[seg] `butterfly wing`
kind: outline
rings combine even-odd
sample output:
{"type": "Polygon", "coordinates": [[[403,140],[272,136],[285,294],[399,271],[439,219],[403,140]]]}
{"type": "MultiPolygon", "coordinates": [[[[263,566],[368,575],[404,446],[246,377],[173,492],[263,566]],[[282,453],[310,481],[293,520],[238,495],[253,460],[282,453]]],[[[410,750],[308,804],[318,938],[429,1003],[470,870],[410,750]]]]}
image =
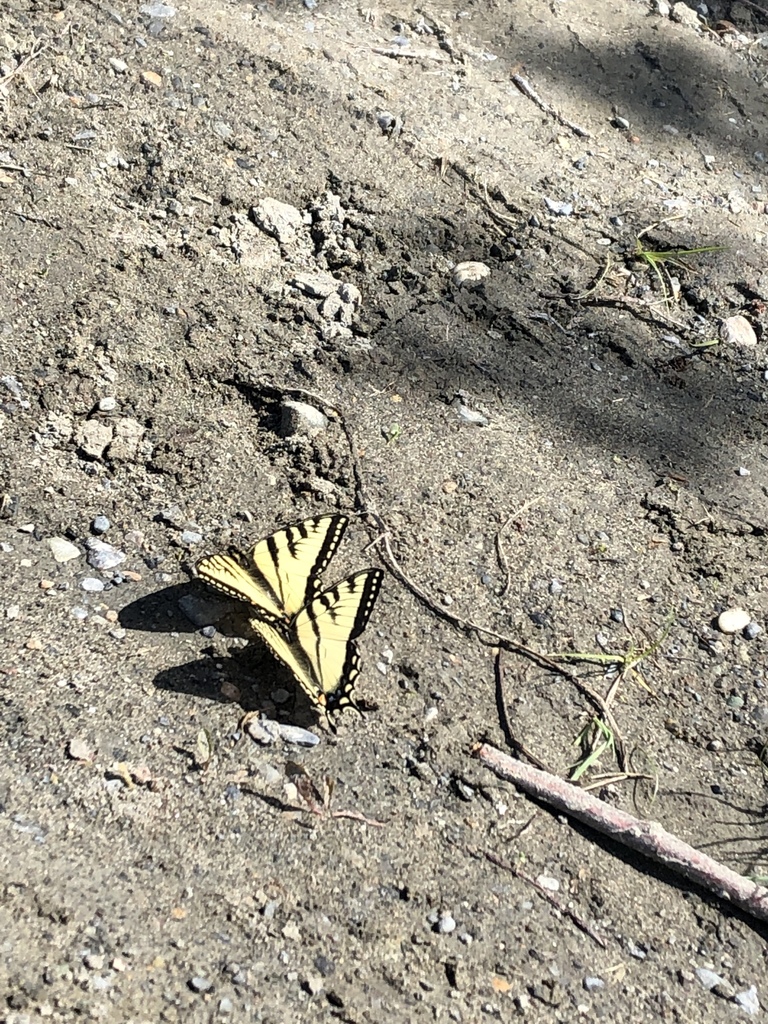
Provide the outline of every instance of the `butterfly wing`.
{"type": "Polygon", "coordinates": [[[196,565],[197,575],[210,585],[234,598],[244,601],[257,609],[252,615],[268,622],[289,622],[316,594],[319,588],[318,577],[324,570],[338,547],[349,522],[348,517],[341,515],[328,515],[308,519],[280,530],[259,542],[244,556],[220,554],[202,558],[196,565]]]}
{"type": "Polygon", "coordinates": [[[354,641],[365,629],[383,581],[383,572],[379,569],[368,569],[357,573],[323,592],[298,613],[291,629],[285,630],[256,619],[251,621],[252,627],[265,641],[277,658],[289,668],[314,705],[323,712],[331,723],[330,715],[348,706],[356,707],[352,694],[355,682],[360,670],[360,660],[354,641]]]}

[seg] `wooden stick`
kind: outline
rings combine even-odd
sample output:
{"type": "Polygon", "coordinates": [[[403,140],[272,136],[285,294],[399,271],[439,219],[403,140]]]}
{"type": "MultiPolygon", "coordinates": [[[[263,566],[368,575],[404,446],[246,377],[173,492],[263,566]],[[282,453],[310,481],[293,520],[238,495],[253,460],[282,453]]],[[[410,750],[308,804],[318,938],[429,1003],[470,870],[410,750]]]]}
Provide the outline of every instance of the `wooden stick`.
{"type": "Polygon", "coordinates": [[[499,776],[515,784],[532,796],[651,859],[735,905],[755,918],[768,921],[768,889],[753,882],[697,850],[663,829],[658,822],[644,821],[593,797],[583,790],[554,775],[539,770],[509,756],[486,743],[475,750],[475,756],[499,776]]]}

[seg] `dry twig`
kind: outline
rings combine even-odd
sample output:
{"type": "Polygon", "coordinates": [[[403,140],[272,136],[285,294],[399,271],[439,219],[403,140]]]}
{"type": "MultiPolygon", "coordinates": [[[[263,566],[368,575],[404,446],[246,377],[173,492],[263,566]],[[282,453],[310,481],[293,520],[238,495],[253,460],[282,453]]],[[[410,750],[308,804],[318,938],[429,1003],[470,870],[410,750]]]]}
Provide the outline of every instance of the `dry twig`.
{"type": "Polygon", "coordinates": [[[533,878],[518,869],[510,862],[489,851],[479,851],[473,848],[468,848],[469,854],[476,858],[482,857],[498,867],[509,872],[532,887],[563,915],[568,917],[582,930],[587,934],[602,948],[606,948],[606,943],[598,933],[572,908],[561,903],[553,894],[533,878]]]}
{"type": "Polygon", "coordinates": [[[568,119],[553,107],[541,99],[529,82],[524,78],[518,74],[512,74],[512,81],[518,89],[522,93],[533,102],[544,112],[550,116],[555,118],[560,124],[569,129],[578,136],[585,138],[591,138],[591,133],[568,119]]]}
{"type": "Polygon", "coordinates": [[[29,54],[14,68],[10,72],[0,79],[0,89],[8,84],[11,80],[22,72],[32,61],[43,53],[47,49],[49,44],[41,39],[35,41],[29,54]]]}
{"type": "Polygon", "coordinates": [[[622,770],[624,769],[620,731],[610,710],[602,697],[571,672],[546,655],[488,627],[453,614],[435,601],[411,579],[401,566],[393,551],[386,523],[368,500],[360,462],[351,428],[342,412],[320,395],[302,388],[282,386],[249,380],[240,381],[236,382],[266,394],[271,393],[279,397],[289,396],[312,402],[330,417],[338,421],[346,437],[351,460],[355,485],[356,502],[360,511],[375,525],[378,534],[374,541],[379,547],[382,559],[393,576],[435,615],[465,633],[474,633],[488,638],[495,644],[525,657],[556,675],[566,679],[583,695],[614,731],[616,738],[617,759],[622,770]]]}
{"type": "Polygon", "coordinates": [[[560,778],[527,765],[484,743],[475,752],[475,756],[498,775],[518,786],[530,795],[664,866],[721,898],[730,902],[757,919],[768,920],[768,889],[753,882],[697,850],[663,829],[658,822],[644,821],[591,796],[583,790],[560,778]]]}

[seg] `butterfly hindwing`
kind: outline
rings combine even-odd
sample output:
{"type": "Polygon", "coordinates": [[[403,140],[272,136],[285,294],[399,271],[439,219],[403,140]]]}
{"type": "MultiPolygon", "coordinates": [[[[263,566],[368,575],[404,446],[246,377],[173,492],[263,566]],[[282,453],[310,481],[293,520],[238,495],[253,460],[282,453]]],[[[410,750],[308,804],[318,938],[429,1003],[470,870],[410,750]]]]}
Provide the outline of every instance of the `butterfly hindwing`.
{"type": "Polygon", "coordinates": [[[289,668],[314,705],[327,716],[347,706],[357,707],[351,694],[360,671],[360,661],[355,642],[366,626],[382,584],[383,572],[379,569],[367,569],[353,575],[320,594],[298,613],[292,626],[286,629],[257,619],[251,619],[251,625],[267,644],[275,656],[289,668]]]}
{"type": "Polygon", "coordinates": [[[243,556],[220,554],[203,558],[195,565],[198,576],[211,586],[252,606],[252,616],[273,623],[281,622],[288,623],[316,594],[319,588],[318,577],[328,565],[340,542],[349,522],[348,517],[335,514],[311,518],[284,528],[258,542],[243,556]]]}

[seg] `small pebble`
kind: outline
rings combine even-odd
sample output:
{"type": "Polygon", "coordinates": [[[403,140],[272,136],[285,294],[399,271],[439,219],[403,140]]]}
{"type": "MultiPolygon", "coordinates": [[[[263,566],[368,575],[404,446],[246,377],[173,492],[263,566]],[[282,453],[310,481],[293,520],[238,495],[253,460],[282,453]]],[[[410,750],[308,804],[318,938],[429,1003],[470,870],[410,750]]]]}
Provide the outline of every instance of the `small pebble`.
{"type": "Polygon", "coordinates": [[[91,577],[86,577],[81,581],[80,585],[83,590],[87,592],[96,593],[103,591],[105,587],[105,585],[103,581],[99,579],[91,577]]]}
{"type": "Polygon", "coordinates": [[[256,742],[262,745],[270,745],[276,742],[280,735],[280,724],[267,718],[251,718],[246,723],[243,730],[256,742]]]}
{"type": "Polygon", "coordinates": [[[297,233],[303,226],[303,218],[301,213],[297,208],[269,197],[264,197],[250,211],[250,216],[254,223],[266,233],[274,237],[283,244],[293,241],[297,233]]]}
{"type": "Polygon", "coordinates": [[[88,564],[97,570],[102,571],[114,568],[126,559],[126,554],[107,542],[94,538],[89,538],[85,545],[89,548],[88,560],[88,564]]]}
{"type": "Polygon", "coordinates": [[[315,996],[321,992],[324,986],[323,979],[317,976],[309,976],[306,980],[306,987],[310,995],[315,996]]]}
{"type": "Polygon", "coordinates": [[[275,785],[280,781],[282,777],[280,772],[273,766],[267,763],[266,763],[259,766],[259,772],[265,782],[270,785],[275,785]]]}
{"type": "Polygon", "coordinates": [[[610,616],[611,620],[618,623],[624,623],[624,616],[623,611],[619,608],[611,609],[610,616]]]}
{"type": "Polygon", "coordinates": [[[193,546],[201,543],[203,539],[202,534],[196,531],[185,529],[181,535],[181,540],[184,545],[189,546],[193,546]]]}
{"type": "Polygon", "coordinates": [[[560,888],[560,884],[558,880],[552,877],[544,875],[539,875],[536,879],[537,884],[546,890],[552,892],[558,892],[560,888]]]}
{"type": "Polygon", "coordinates": [[[437,929],[440,934],[446,935],[452,933],[456,927],[456,920],[449,914],[444,914],[439,919],[437,923],[437,929]]]}
{"type": "Polygon", "coordinates": [[[218,1006],[218,1010],[221,1015],[230,1015],[233,1011],[233,1001],[227,997],[222,997],[219,1002],[218,1006]]]}
{"type": "Polygon", "coordinates": [[[328,427],[328,419],[322,412],[310,404],[291,400],[283,402],[281,409],[281,436],[288,437],[299,435],[305,435],[314,436],[328,427]]]}
{"type": "Polygon", "coordinates": [[[438,717],[438,710],[436,706],[431,706],[425,710],[423,718],[423,723],[426,725],[430,724],[433,721],[438,717]]]}
{"type": "Polygon", "coordinates": [[[58,537],[49,538],[48,543],[53,555],[54,561],[60,564],[64,564],[81,556],[81,552],[79,548],[68,540],[58,537]]]}
{"type": "Polygon", "coordinates": [[[318,736],[310,731],[297,726],[290,725],[279,723],[279,733],[284,742],[291,743],[302,746],[311,747],[316,745],[320,742],[318,736]]]}
{"type": "Polygon", "coordinates": [[[103,534],[111,528],[111,521],[104,515],[98,515],[91,521],[91,529],[94,534],[103,534]]]}
{"type": "MultiPolygon", "coordinates": [[[[736,315],[726,319],[720,327],[720,338],[725,343],[735,345],[742,348],[754,348],[757,344],[757,337],[751,324],[744,316],[736,315]]],[[[681,2],[675,7],[684,7],[681,2]]]]}
{"type": "Polygon", "coordinates": [[[127,71],[128,65],[122,60],[115,57],[109,58],[109,63],[113,70],[118,74],[123,74],[127,71]]]}
{"type": "Polygon", "coordinates": [[[647,956],[647,952],[643,947],[636,944],[631,939],[627,941],[627,950],[632,957],[639,960],[644,960],[647,956]]]}
{"type": "Polygon", "coordinates": [[[162,76],[156,72],[149,70],[145,70],[140,73],[140,79],[143,84],[150,86],[154,88],[159,88],[162,84],[162,76]]]}
{"type": "Polygon", "coordinates": [[[696,968],[695,973],[696,977],[706,990],[712,990],[716,985],[722,984],[724,979],[713,971],[705,968],[696,968]]]}
{"type": "Polygon", "coordinates": [[[72,607],[71,612],[72,616],[77,619],[82,621],[87,619],[89,613],[87,609],[77,606],[73,608],[72,607]]]}
{"type": "Polygon", "coordinates": [[[755,639],[762,631],[761,625],[751,620],[744,628],[743,633],[744,637],[749,640],[755,639]]]}
{"type": "Polygon", "coordinates": [[[198,993],[205,993],[210,991],[213,987],[213,983],[208,979],[200,976],[197,976],[190,979],[189,986],[192,990],[198,993]]]}
{"type": "Polygon", "coordinates": [[[760,1010],[760,1005],[756,986],[752,985],[749,989],[735,994],[732,999],[740,1008],[750,1015],[756,1015],[760,1010]]]}
{"type": "Polygon", "coordinates": [[[491,271],[489,267],[483,263],[474,261],[467,261],[456,264],[452,272],[452,281],[458,287],[462,287],[472,289],[479,287],[486,278],[490,275],[491,271]]]}
{"type": "Polygon", "coordinates": [[[747,468],[743,466],[739,466],[736,472],[738,476],[742,477],[746,477],[751,475],[751,471],[747,468]]]}
{"type": "Polygon", "coordinates": [[[560,595],[563,591],[563,584],[558,578],[553,578],[550,583],[548,588],[550,595],[555,596],[560,595]]]}
{"type": "Polygon", "coordinates": [[[727,634],[735,634],[742,631],[750,623],[751,618],[748,612],[741,608],[737,607],[733,607],[724,611],[718,616],[717,625],[721,632],[727,634]]]}
{"type": "Polygon", "coordinates": [[[585,990],[592,992],[604,988],[605,984],[604,980],[598,977],[585,977],[583,983],[585,990]]]}
{"type": "Polygon", "coordinates": [[[489,426],[489,421],[487,417],[463,404],[458,397],[451,403],[462,421],[468,424],[478,426],[489,426]]]}
{"type": "Polygon", "coordinates": [[[99,970],[103,969],[105,962],[105,956],[102,954],[89,953],[84,958],[84,963],[87,968],[91,970],[99,970]]]}
{"type": "Polygon", "coordinates": [[[545,197],[544,200],[546,206],[549,212],[556,216],[568,217],[573,213],[574,209],[573,205],[566,201],[558,201],[545,197]]]}
{"type": "Polygon", "coordinates": [[[104,412],[112,412],[116,410],[117,406],[117,402],[115,398],[111,396],[106,396],[99,400],[98,407],[99,411],[104,412]]]}

